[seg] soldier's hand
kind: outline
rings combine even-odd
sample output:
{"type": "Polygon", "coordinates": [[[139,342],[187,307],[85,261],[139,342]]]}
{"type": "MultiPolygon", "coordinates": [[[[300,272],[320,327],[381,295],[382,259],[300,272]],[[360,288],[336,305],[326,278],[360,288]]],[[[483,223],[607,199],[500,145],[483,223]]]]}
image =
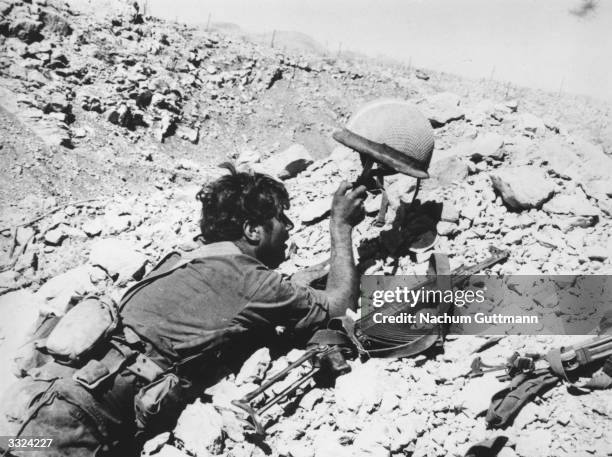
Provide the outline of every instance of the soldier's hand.
{"type": "Polygon", "coordinates": [[[347,227],[351,228],[363,220],[365,215],[364,202],[366,195],[366,186],[360,186],[353,190],[350,183],[343,181],[335,192],[332,203],[331,212],[331,225],[338,228],[347,227]]]}

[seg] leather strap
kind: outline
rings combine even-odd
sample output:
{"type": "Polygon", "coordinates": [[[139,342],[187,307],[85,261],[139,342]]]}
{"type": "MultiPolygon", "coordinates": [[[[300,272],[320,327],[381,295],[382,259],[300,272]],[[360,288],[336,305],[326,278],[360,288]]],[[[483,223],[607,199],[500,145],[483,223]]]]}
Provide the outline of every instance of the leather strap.
{"type": "MultiPolygon", "coordinates": [[[[452,289],[450,262],[447,254],[433,253],[430,258],[429,263],[429,269],[436,277],[436,283],[437,289],[443,291],[452,289]]],[[[438,316],[448,314],[454,304],[442,301],[438,306],[438,316]]],[[[438,332],[438,344],[442,345],[448,329],[448,325],[441,324],[437,326],[438,332]]]]}
{"type": "Polygon", "coordinates": [[[448,255],[440,253],[434,253],[430,256],[429,263],[429,272],[436,275],[436,284],[439,289],[450,289],[451,285],[451,274],[450,263],[448,255]]]}

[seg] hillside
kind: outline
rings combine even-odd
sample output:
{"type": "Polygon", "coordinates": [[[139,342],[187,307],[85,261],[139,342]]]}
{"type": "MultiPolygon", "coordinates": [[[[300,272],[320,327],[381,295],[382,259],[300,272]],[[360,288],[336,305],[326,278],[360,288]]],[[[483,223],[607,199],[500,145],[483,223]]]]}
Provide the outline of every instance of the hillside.
{"type": "MultiPolygon", "coordinates": [[[[229,159],[243,167],[281,175],[292,197],[291,218],[298,222],[291,236],[297,250],[280,268],[288,274],[329,257],[327,213],[331,194],[342,179],[355,179],[360,163],[356,154],[333,142],[331,135],[362,103],[380,97],[406,98],[417,104],[435,127],[436,145],[430,175],[419,198],[440,206],[443,217],[429,222],[438,235],[435,250],[450,254],[452,267],[482,261],[491,245],[510,250],[510,260],[493,268],[493,274],[609,274],[612,270],[612,136],[609,104],[587,98],[549,93],[486,81],[475,81],[375,60],[319,55],[309,39],[288,33],[279,36],[302,44],[297,53],[289,43],[273,48],[224,33],[144,16],[127,7],[94,15],[52,0],[0,2],[0,215],[0,295],[0,361],[5,367],[39,312],[64,313],[73,297],[110,290],[116,298],[169,250],[194,250],[199,212],[194,196],[201,185],[223,172],[216,165],[229,159]],[[302,169],[287,166],[297,154],[302,169]]],[[[563,455],[612,455],[612,442],[606,430],[612,416],[610,391],[576,397],[560,384],[521,412],[514,425],[505,431],[490,431],[475,413],[500,386],[490,380],[465,380],[472,351],[484,343],[484,336],[455,336],[446,344],[444,353],[429,359],[352,361],[353,372],[339,379],[336,388],[313,389],[271,414],[268,444],[272,456],[353,455],[462,455],[469,444],[500,433],[510,437],[504,456],[563,455]]],[[[424,274],[425,256],[414,256],[398,240],[404,227],[396,223],[416,184],[411,178],[397,175],[387,182],[391,207],[384,227],[373,226],[379,197],[370,197],[367,218],[354,230],[360,270],[369,274],[424,274]]],[[[181,427],[149,445],[150,456],[259,455],[265,451],[243,437],[242,427],[230,421],[219,426],[212,407],[198,403],[189,407],[181,427]]],[[[482,354],[487,361],[502,361],[513,352],[541,352],[582,338],[544,335],[506,338],[482,354]]],[[[279,368],[299,352],[272,360],[264,349],[255,355],[258,375],[240,386],[232,377],[216,387],[217,407],[279,368]]],[[[0,380],[0,392],[11,379],[6,369],[0,380]]],[[[606,301],[591,318],[597,318],[610,307],[606,301]]]]}

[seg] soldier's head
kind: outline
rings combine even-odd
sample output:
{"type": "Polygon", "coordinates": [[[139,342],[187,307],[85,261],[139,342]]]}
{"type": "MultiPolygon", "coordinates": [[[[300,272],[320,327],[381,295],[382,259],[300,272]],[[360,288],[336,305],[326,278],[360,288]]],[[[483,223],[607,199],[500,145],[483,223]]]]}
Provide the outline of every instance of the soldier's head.
{"type": "Polygon", "coordinates": [[[293,225],[285,213],[289,206],[289,196],[283,184],[267,175],[259,173],[236,172],[233,166],[224,164],[231,172],[202,187],[196,198],[202,203],[202,213],[200,223],[201,235],[207,243],[226,241],[238,242],[269,268],[276,268],[285,258],[286,243],[293,225]]]}

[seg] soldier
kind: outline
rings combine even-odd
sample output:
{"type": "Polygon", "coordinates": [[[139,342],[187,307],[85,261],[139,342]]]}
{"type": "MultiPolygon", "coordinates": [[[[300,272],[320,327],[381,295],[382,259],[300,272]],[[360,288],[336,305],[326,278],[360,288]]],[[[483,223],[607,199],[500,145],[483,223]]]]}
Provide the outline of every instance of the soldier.
{"type": "MultiPolygon", "coordinates": [[[[55,359],[32,369],[6,393],[0,405],[0,435],[51,438],[54,442],[43,451],[45,456],[104,456],[129,455],[136,452],[143,440],[155,433],[172,428],[183,407],[201,394],[205,387],[237,367],[257,348],[273,343],[277,338],[276,328],[283,325],[296,340],[302,340],[326,324],[330,317],[339,316],[356,307],[359,285],[352,250],[352,229],[364,216],[365,186],[354,188],[344,181],[333,197],[330,222],[331,258],[326,290],[320,291],[288,280],[273,270],[283,261],[288,235],[293,225],[285,213],[289,206],[289,196],[283,184],[263,174],[238,173],[233,170],[204,188],[196,195],[202,205],[201,230],[205,245],[186,258],[174,253],[163,259],[148,276],[125,294],[119,307],[120,323],[100,348],[78,359],[76,364],[60,364],[55,359]]],[[[15,455],[25,455],[29,449],[12,447],[8,451],[15,455]]]]}
{"type": "MultiPolygon", "coordinates": [[[[354,187],[343,181],[333,197],[330,221],[331,255],[325,291],[304,285],[319,272],[308,272],[290,281],[273,271],[283,260],[289,232],[293,226],[285,213],[289,206],[289,197],[283,184],[263,174],[231,173],[203,188],[196,198],[202,203],[201,233],[206,245],[187,255],[169,254],[147,276],[124,294],[117,317],[114,307],[96,299],[85,299],[64,316],[55,327],[42,325],[38,338],[45,338],[46,361],[32,356],[19,370],[28,375],[11,387],[0,401],[0,435],[53,438],[52,446],[44,449],[45,456],[124,456],[136,452],[144,439],[161,431],[171,429],[183,408],[229,371],[235,371],[254,350],[279,340],[275,328],[283,326],[294,342],[304,341],[331,319],[356,306],[360,286],[352,251],[352,228],[363,219],[365,191],[373,179],[381,189],[385,175],[399,172],[421,179],[426,178],[434,144],[432,128],[415,106],[405,101],[383,99],[370,103],[357,112],[343,130],[333,135],[338,141],[360,153],[364,171],[354,187]]],[[[8,450],[15,455],[25,455],[30,449],[12,447],[8,450]]],[[[383,222],[387,204],[382,205],[379,219],[383,222]]]]}

